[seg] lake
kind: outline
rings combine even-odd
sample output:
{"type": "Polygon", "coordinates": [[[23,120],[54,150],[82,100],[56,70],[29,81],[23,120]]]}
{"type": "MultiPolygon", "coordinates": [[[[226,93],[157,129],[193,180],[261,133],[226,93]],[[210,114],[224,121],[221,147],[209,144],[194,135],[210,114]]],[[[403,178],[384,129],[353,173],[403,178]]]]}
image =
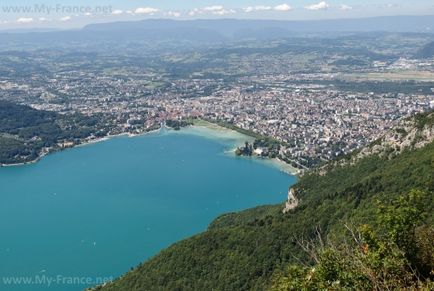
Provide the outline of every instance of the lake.
{"type": "Polygon", "coordinates": [[[235,134],[215,134],[209,129],[190,128],[178,132],[165,130],[136,137],[116,137],[107,141],[67,150],[49,155],[37,163],[18,167],[0,168],[0,228],[1,232],[0,249],[0,290],[80,290],[110,277],[117,277],[174,242],[205,230],[210,222],[219,215],[260,205],[282,203],[286,198],[288,187],[295,183],[295,178],[264,162],[252,159],[238,158],[228,152],[245,137],[235,134]]]}

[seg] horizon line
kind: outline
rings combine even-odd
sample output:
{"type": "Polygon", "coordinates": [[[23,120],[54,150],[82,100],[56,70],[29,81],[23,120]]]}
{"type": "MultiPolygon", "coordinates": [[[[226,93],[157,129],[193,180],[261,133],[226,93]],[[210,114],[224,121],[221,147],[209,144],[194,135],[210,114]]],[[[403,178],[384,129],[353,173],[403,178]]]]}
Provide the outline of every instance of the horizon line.
{"type": "Polygon", "coordinates": [[[183,22],[206,21],[213,21],[217,22],[222,21],[244,21],[273,22],[288,23],[319,22],[324,21],[328,22],[344,20],[345,21],[357,20],[372,19],[386,18],[409,17],[434,17],[434,14],[425,14],[421,15],[411,14],[399,14],[397,15],[367,16],[365,17],[342,17],[332,18],[310,19],[299,19],[289,20],[268,18],[270,19],[256,18],[205,18],[183,19],[166,17],[150,18],[133,20],[103,21],[85,24],[81,26],[66,28],[57,28],[54,26],[48,26],[44,27],[42,26],[6,28],[0,28],[0,33],[4,32],[13,31],[13,32],[37,30],[48,30],[44,32],[57,31],[57,32],[64,31],[69,31],[80,30],[93,25],[111,24],[120,23],[134,23],[150,21],[164,21],[183,22]]]}

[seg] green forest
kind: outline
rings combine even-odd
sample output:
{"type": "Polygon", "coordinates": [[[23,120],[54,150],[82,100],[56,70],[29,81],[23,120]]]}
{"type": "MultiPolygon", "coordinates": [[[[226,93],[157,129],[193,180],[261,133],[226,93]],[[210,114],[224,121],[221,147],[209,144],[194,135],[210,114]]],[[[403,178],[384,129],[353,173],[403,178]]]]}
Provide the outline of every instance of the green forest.
{"type": "Polygon", "coordinates": [[[57,148],[59,142],[71,142],[75,144],[79,144],[81,139],[85,138],[91,135],[100,136],[104,136],[108,132],[109,128],[101,117],[97,116],[91,117],[78,114],[62,115],[57,113],[39,110],[34,109],[28,106],[20,105],[5,101],[0,101],[0,164],[7,164],[20,163],[32,161],[38,158],[44,148],[48,148],[52,150],[57,148]]]}
{"type": "MultiPolygon", "coordinates": [[[[372,155],[359,160],[355,163],[333,164],[327,167],[327,172],[313,170],[301,177],[294,188],[300,201],[299,206],[286,214],[282,212],[283,204],[263,206],[236,213],[225,214],[217,218],[206,231],[174,244],[113,282],[95,289],[100,290],[344,290],[433,289],[434,252],[432,242],[434,238],[433,217],[434,169],[434,141],[422,148],[405,150],[402,154],[383,157],[372,155]]],[[[417,116],[417,127],[433,126],[434,113],[417,116]]]]}

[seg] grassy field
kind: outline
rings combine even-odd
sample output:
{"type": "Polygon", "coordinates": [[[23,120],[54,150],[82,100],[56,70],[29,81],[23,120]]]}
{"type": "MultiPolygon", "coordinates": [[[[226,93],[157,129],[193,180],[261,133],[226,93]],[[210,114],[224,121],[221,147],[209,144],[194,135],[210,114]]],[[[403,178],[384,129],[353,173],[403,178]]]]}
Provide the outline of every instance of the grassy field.
{"type": "Polygon", "coordinates": [[[372,73],[368,73],[354,74],[344,75],[344,79],[351,80],[367,80],[388,81],[409,81],[430,82],[434,82],[434,73],[426,71],[400,71],[398,72],[372,73]]]}

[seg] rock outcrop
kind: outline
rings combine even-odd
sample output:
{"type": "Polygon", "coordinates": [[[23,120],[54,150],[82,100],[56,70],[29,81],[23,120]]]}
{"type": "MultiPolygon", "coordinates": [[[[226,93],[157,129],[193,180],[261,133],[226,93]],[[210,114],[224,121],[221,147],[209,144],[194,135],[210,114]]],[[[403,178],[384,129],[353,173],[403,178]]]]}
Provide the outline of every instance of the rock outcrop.
{"type": "Polygon", "coordinates": [[[405,151],[421,148],[434,141],[434,112],[426,112],[407,119],[401,120],[396,127],[368,146],[362,149],[348,158],[341,159],[331,164],[321,167],[316,170],[320,175],[324,175],[333,168],[339,166],[343,166],[356,164],[358,161],[368,156],[375,155],[385,158],[393,158],[405,151]]]}
{"type": "Polygon", "coordinates": [[[396,127],[392,130],[388,132],[380,139],[370,146],[363,149],[356,155],[356,159],[360,159],[366,156],[375,154],[386,157],[388,155],[396,155],[408,149],[416,149],[421,148],[430,143],[434,140],[434,113],[428,113],[430,114],[421,115],[410,119],[404,120],[396,127]]]}
{"type": "Polygon", "coordinates": [[[296,192],[295,192],[294,188],[290,188],[288,192],[288,196],[287,200],[285,204],[285,208],[283,209],[283,213],[286,213],[294,209],[298,206],[299,202],[296,196],[296,192]]]}

